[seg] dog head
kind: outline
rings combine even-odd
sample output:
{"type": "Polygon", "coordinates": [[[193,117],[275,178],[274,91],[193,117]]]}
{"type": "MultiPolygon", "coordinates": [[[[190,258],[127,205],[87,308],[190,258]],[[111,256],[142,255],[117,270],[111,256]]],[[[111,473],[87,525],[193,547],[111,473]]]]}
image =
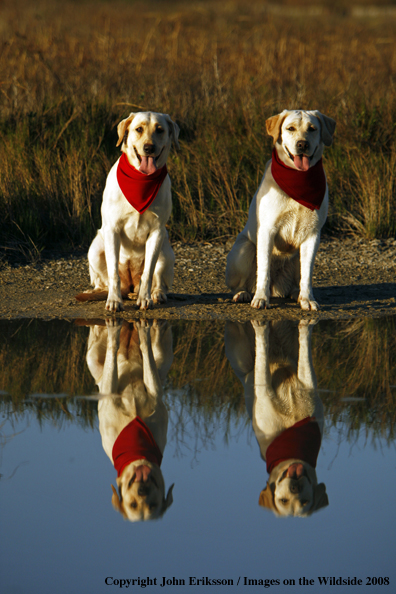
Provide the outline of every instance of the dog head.
{"type": "Polygon", "coordinates": [[[325,146],[331,146],[336,123],[333,119],[322,114],[318,111],[304,111],[298,110],[294,111],[284,110],[283,112],[266,120],[267,133],[272,137],[279,157],[286,166],[299,170],[305,171],[317,163],[322,156],[325,146]]]}
{"type": "Polygon", "coordinates": [[[153,173],[158,169],[164,166],[170,151],[172,140],[175,144],[176,148],[179,148],[178,140],[179,132],[179,127],[168,115],[151,112],[141,112],[137,113],[132,113],[125,119],[120,122],[117,127],[118,137],[117,147],[121,144],[121,150],[126,153],[130,164],[142,173],[147,174],[153,173]]]}
{"type": "Polygon", "coordinates": [[[157,465],[146,460],[142,461],[133,462],[125,468],[121,475],[117,480],[118,492],[112,484],[113,495],[112,500],[113,507],[122,514],[124,518],[132,522],[156,519],[160,518],[173,502],[172,490],[174,485],[172,484],[168,491],[166,498],[165,495],[165,485],[161,470],[157,465]]]}
{"type": "Polygon", "coordinates": [[[306,517],[328,505],[328,497],[326,493],[326,488],[323,483],[318,484],[315,470],[308,463],[297,460],[287,460],[277,465],[272,471],[269,477],[266,488],[260,494],[259,505],[271,510],[278,516],[295,516],[306,517]]]}

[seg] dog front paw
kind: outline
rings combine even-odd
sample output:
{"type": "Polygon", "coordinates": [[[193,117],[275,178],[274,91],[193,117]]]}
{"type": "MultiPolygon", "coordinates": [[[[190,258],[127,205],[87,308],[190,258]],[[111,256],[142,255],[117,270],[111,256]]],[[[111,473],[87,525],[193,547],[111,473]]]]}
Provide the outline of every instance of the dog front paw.
{"type": "Polygon", "coordinates": [[[124,307],[122,299],[116,298],[108,298],[106,302],[106,310],[113,312],[123,311],[124,307]]]}
{"type": "Polygon", "coordinates": [[[256,291],[256,292],[251,302],[251,307],[255,308],[256,309],[266,309],[270,308],[269,297],[265,296],[264,292],[260,291],[256,291]]]}
{"type": "Polygon", "coordinates": [[[233,302],[237,303],[250,302],[252,298],[250,293],[246,291],[240,291],[234,295],[233,298],[233,302]]]}
{"type": "Polygon", "coordinates": [[[151,296],[154,304],[161,304],[166,302],[167,300],[167,298],[166,293],[160,290],[156,290],[154,291],[153,291],[151,296]]]}
{"type": "Polygon", "coordinates": [[[116,352],[119,347],[120,336],[123,323],[122,319],[112,317],[107,319],[106,320],[106,326],[108,333],[107,343],[107,347],[111,349],[112,347],[116,352]]]}
{"type": "Polygon", "coordinates": [[[151,325],[151,321],[147,320],[139,320],[136,325],[138,331],[139,339],[139,344],[142,354],[147,354],[151,343],[150,329],[151,325]]]}
{"type": "Polygon", "coordinates": [[[302,310],[308,311],[313,310],[311,311],[316,311],[320,309],[319,305],[313,298],[303,297],[300,295],[298,299],[298,303],[299,303],[302,310]]]}
{"type": "Polygon", "coordinates": [[[299,321],[299,325],[298,326],[300,331],[305,331],[309,330],[319,322],[318,318],[306,318],[299,321]]]}
{"type": "Polygon", "coordinates": [[[108,332],[112,332],[114,333],[121,330],[123,323],[122,319],[112,318],[108,318],[105,322],[108,332]]]}
{"type": "Polygon", "coordinates": [[[256,336],[262,336],[264,337],[269,336],[270,326],[268,321],[260,319],[261,320],[251,320],[250,322],[254,330],[256,336]]]}
{"type": "Polygon", "coordinates": [[[142,298],[138,297],[137,302],[137,306],[142,310],[144,310],[153,309],[154,305],[153,300],[150,298],[142,298]]]}
{"type": "Polygon", "coordinates": [[[150,320],[141,319],[136,321],[135,324],[139,334],[141,333],[146,334],[150,334],[150,328],[152,324],[152,321],[150,320]]]}

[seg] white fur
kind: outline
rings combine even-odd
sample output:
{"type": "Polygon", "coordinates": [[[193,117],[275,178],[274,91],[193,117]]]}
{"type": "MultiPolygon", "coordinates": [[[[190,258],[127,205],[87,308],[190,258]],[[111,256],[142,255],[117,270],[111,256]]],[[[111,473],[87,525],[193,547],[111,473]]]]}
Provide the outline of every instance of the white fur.
{"type": "MultiPolygon", "coordinates": [[[[234,294],[234,302],[251,301],[251,306],[260,309],[270,306],[270,295],[281,297],[291,297],[297,300],[303,310],[315,310],[319,308],[312,291],[312,276],[314,261],[320,242],[320,233],[327,217],[328,205],[328,190],[327,185],[324,199],[319,210],[312,211],[289,197],[280,189],[273,178],[269,160],[263,178],[250,206],[248,220],[227,257],[226,282],[234,294]],[[252,299],[255,285],[256,289],[252,299]]],[[[289,155],[303,154],[297,143],[303,141],[307,143],[304,153],[310,158],[310,166],[315,165],[322,156],[324,147],[331,144],[335,126],[335,121],[317,111],[285,111],[269,119],[266,123],[268,133],[273,137],[275,148],[281,161],[287,166],[298,169],[289,155]]]]}
{"type": "MultiPolygon", "coordinates": [[[[311,347],[311,335],[313,326],[304,320],[300,322],[296,337],[297,326],[292,322],[286,320],[279,322],[262,324],[256,321],[244,324],[227,321],[225,339],[226,353],[233,369],[244,387],[246,406],[260,450],[261,457],[265,462],[268,447],[281,433],[306,417],[315,417],[322,435],[324,422],[323,405],[318,395],[316,378],[312,362],[311,347]]],[[[275,466],[270,475],[267,487],[260,493],[259,505],[269,508],[277,515],[294,515],[305,516],[328,504],[324,483],[318,484],[315,469],[306,462],[291,458],[275,466]],[[297,480],[283,477],[283,473],[295,463],[303,464],[304,474],[297,480]]]]}
{"type": "MultiPolygon", "coordinates": [[[[170,288],[173,281],[174,257],[165,226],[170,216],[172,206],[170,177],[166,177],[155,199],[148,209],[141,214],[132,207],[122,193],[117,181],[118,160],[112,168],[107,178],[101,211],[102,217],[102,226],[90,247],[88,254],[91,283],[94,288],[93,292],[108,291],[106,309],[113,312],[124,309],[121,291],[129,292],[129,278],[141,278],[137,290],[137,304],[142,309],[152,308],[154,303],[166,302],[166,293],[170,288]]],[[[152,145],[155,149],[154,155],[158,169],[165,164],[171,147],[172,139],[178,147],[179,128],[167,115],[149,112],[131,113],[131,114],[118,125],[119,144],[122,143],[121,150],[126,153],[129,163],[139,170],[141,160],[140,155],[146,155],[145,146],[152,145]]]]}
{"type": "MultiPolygon", "coordinates": [[[[123,429],[138,415],[149,428],[161,453],[164,452],[167,440],[168,412],[162,399],[163,393],[162,384],[171,365],[173,357],[171,330],[167,323],[155,323],[150,327],[149,322],[139,321],[129,324],[110,319],[106,321],[106,326],[93,326],[90,330],[87,355],[87,364],[99,388],[101,395],[98,405],[99,428],[105,452],[113,464],[112,452],[115,441],[123,429]]],[[[160,517],[172,503],[172,485],[165,497],[165,484],[160,467],[147,460],[141,459],[127,465],[117,480],[118,492],[113,488],[112,504],[126,518],[132,521],[146,520],[160,517]],[[150,474],[142,493],[141,484],[134,479],[136,468],[143,464],[150,469],[150,474]]]]}

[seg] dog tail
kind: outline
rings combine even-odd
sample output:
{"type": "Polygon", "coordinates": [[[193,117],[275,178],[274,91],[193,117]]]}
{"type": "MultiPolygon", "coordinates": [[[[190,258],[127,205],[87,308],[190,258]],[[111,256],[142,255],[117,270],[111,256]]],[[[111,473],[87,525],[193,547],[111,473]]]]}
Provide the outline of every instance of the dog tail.
{"type": "Polygon", "coordinates": [[[95,301],[101,301],[106,300],[108,295],[108,291],[104,291],[100,290],[102,291],[91,291],[80,293],[74,297],[80,302],[95,301]]]}
{"type": "MultiPolygon", "coordinates": [[[[81,302],[96,301],[103,301],[107,300],[108,294],[107,290],[94,290],[90,291],[84,292],[75,296],[76,300],[81,302]]],[[[132,299],[137,297],[137,293],[133,293],[128,290],[121,290],[121,294],[123,299],[132,299]]]]}
{"type": "Polygon", "coordinates": [[[102,319],[98,318],[98,319],[94,318],[86,319],[82,318],[78,318],[74,321],[74,325],[79,326],[89,327],[94,326],[106,326],[106,321],[102,319]]]}

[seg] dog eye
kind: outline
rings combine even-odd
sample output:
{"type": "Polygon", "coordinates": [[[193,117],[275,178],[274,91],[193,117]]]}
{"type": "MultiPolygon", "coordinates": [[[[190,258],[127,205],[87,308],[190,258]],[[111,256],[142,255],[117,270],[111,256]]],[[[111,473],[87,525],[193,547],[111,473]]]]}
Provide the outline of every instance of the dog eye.
{"type": "Polygon", "coordinates": [[[286,505],[288,503],[288,499],[284,498],[280,499],[280,502],[284,505],[286,505]]]}
{"type": "Polygon", "coordinates": [[[137,502],[135,501],[133,501],[130,506],[131,506],[132,509],[136,509],[137,507],[137,502]]]}
{"type": "Polygon", "coordinates": [[[308,129],[309,133],[310,132],[316,131],[316,128],[313,126],[309,126],[308,129]]]}
{"type": "Polygon", "coordinates": [[[288,131],[293,132],[295,131],[295,127],[291,126],[290,125],[287,129],[288,131]]]}
{"type": "Polygon", "coordinates": [[[162,134],[164,131],[164,129],[158,126],[156,129],[156,131],[157,133],[162,134]]]}
{"type": "Polygon", "coordinates": [[[308,504],[308,500],[301,500],[301,504],[302,506],[306,506],[308,504]]]}
{"type": "Polygon", "coordinates": [[[143,132],[143,128],[144,127],[140,126],[136,128],[136,132],[141,133],[143,132]]]}

